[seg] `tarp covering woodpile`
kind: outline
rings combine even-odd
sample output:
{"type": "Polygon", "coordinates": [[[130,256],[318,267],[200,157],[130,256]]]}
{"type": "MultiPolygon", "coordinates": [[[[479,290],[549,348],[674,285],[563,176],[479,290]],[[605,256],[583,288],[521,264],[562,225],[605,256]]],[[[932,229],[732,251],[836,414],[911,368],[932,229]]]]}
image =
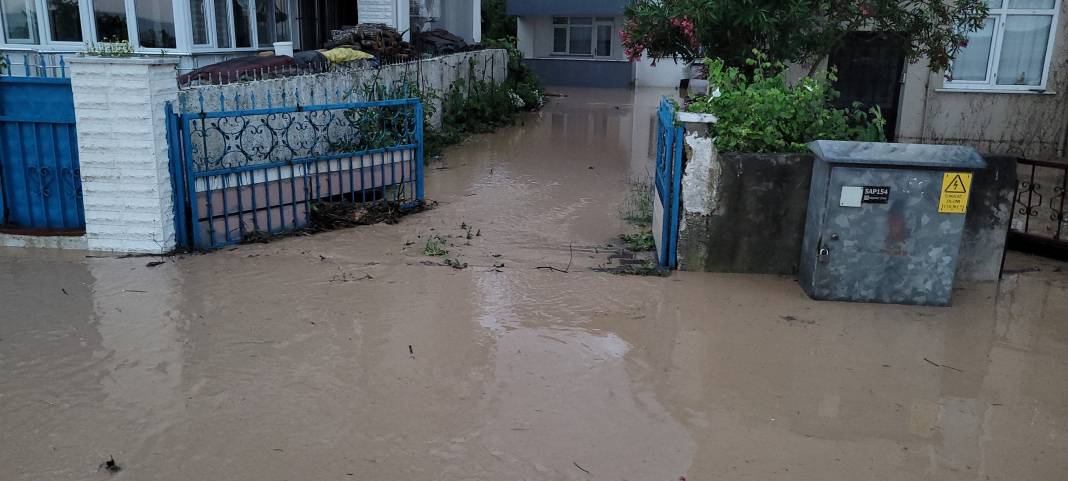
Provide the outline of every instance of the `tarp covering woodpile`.
{"type": "Polygon", "coordinates": [[[482,46],[478,44],[467,44],[463,38],[452,33],[444,29],[435,29],[416,33],[415,43],[418,47],[420,52],[430,54],[436,56],[475,50],[483,50],[482,46]]]}
{"type": "Polygon", "coordinates": [[[331,31],[331,39],[326,44],[327,48],[348,47],[368,53],[374,56],[384,63],[390,63],[416,59],[415,51],[411,46],[396,29],[384,24],[372,23],[366,23],[331,31]]]}

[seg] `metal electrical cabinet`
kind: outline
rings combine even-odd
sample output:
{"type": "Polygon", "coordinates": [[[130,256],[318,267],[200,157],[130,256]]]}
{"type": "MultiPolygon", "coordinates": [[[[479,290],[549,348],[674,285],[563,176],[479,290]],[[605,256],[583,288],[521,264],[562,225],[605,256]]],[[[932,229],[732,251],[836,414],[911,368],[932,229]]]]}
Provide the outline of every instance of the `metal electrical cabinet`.
{"type": "Polygon", "coordinates": [[[807,294],[814,299],[946,306],[950,302],[973,172],[986,167],[982,158],[972,147],[888,143],[817,141],[808,145],[817,155],[814,165],[800,265],[799,280],[807,294]]]}

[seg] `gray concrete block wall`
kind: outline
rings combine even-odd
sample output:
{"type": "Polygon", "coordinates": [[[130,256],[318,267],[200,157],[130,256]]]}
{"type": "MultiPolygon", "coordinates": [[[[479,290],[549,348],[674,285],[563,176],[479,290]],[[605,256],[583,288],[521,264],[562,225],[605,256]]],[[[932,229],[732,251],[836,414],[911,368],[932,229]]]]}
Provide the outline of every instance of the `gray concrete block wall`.
{"type": "MultiPolygon", "coordinates": [[[[377,82],[381,85],[390,85],[406,77],[417,79],[422,87],[444,94],[458,79],[503,82],[507,77],[508,53],[501,48],[477,51],[460,53],[375,68],[340,70],[330,72],[222,85],[204,85],[183,89],[179,94],[178,111],[186,113],[201,111],[203,102],[203,111],[236,110],[253,108],[253,99],[257,108],[265,108],[269,97],[273,106],[295,105],[298,99],[301,105],[328,102],[350,102],[372,100],[363,97],[360,90],[363,85],[377,82]]],[[[431,126],[440,127],[441,95],[437,95],[432,107],[435,114],[431,119],[431,126]]]]}
{"type": "Polygon", "coordinates": [[[973,178],[972,185],[957,271],[957,279],[967,281],[987,281],[996,280],[1000,273],[1002,257],[1005,249],[1017,179],[1017,163],[1015,157],[1001,156],[986,156],[987,169],[976,172],[973,178]]]}
{"type": "MultiPolygon", "coordinates": [[[[687,159],[683,181],[683,213],[680,222],[678,261],[680,270],[794,275],[798,273],[814,158],[807,154],[767,154],[721,153],[712,148],[710,139],[688,134],[687,159]]],[[[1016,180],[1014,158],[990,157],[986,170],[977,172],[973,183],[957,271],[957,279],[964,281],[993,281],[998,279],[1016,180]]]]}
{"type": "MultiPolygon", "coordinates": [[[[772,154],[716,153],[712,161],[715,165],[707,177],[710,196],[695,196],[685,190],[702,188],[693,182],[684,183],[684,213],[681,223],[678,256],[680,269],[717,272],[792,274],[797,273],[812,168],[813,156],[806,154],[772,154]],[[696,201],[706,205],[695,206],[696,201]]],[[[685,174],[692,177],[698,174],[689,167],[698,165],[690,163],[685,174]]]]}

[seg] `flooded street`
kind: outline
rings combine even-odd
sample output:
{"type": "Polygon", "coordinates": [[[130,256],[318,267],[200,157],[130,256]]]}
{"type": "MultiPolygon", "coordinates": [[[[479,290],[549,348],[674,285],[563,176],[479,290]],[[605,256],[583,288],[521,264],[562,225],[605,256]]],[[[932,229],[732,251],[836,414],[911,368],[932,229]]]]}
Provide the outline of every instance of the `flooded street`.
{"type": "Polygon", "coordinates": [[[461,144],[427,169],[427,195],[440,205],[391,225],[374,225],[178,257],[149,268],[152,259],[26,249],[0,249],[0,480],[607,480],[618,481],[785,480],[1064,480],[1068,474],[1068,265],[1012,253],[1001,285],[969,283],[956,292],[952,308],[818,302],[808,299],[794,280],[777,276],[676,273],[667,278],[622,276],[599,272],[624,226],[619,214],[630,179],[650,175],[649,130],[658,96],[652,92],[573,90],[517,125],[461,144]],[[426,241],[435,234],[447,240],[448,258],[469,266],[458,271],[423,253],[426,241]],[[98,467],[112,455],[123,470],[113,474],[98,467]]]}

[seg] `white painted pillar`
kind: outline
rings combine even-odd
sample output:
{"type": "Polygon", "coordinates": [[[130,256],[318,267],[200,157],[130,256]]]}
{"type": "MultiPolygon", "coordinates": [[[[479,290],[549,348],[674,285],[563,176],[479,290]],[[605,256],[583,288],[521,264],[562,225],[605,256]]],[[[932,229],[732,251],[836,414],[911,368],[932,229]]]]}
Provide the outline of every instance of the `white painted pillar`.
{"type": "Polygon", "coordinates": [[[533,19],[527,18],[521,16],[517,18],[517,47],[523,55],[523,58],[534,58],[534,44],[535,40],[534,25],[533,19]]]}
{"type": "Polygon", "coordinates": [[[164,103],[177,100],[176,64],[179,60],[171,58],[119,58],[75,57],[69,59],[74,103],[86,225],[86,240],[88,250],[158,253],[175,249],[174,213],[164,110],[164,103]]]}
{"type": "Polygon", "coordinates": [[[482,38],[481,23],[481,0],[471,0],[471,26],[471,36],[472,38],[471,43],[480,43],[482,38]]]}

